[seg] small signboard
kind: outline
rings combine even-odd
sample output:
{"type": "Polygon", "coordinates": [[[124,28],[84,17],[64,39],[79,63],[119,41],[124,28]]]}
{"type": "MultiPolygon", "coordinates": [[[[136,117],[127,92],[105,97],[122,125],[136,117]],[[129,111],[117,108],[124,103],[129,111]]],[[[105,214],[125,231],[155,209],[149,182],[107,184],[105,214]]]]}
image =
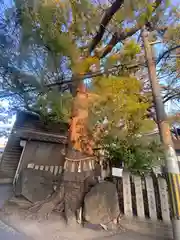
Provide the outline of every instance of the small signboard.
{"type": "Polygon", "coordinates": [[[117,168],[113,167],[112,170],[112,175],[116,177],[122,177],[123,169],[121,168],[117,168]]]}

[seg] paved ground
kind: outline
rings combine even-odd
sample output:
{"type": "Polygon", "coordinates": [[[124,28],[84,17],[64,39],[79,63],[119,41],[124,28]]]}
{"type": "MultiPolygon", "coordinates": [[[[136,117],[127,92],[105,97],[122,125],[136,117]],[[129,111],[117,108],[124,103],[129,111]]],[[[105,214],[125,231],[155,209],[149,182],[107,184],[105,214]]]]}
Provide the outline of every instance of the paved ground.
{"type": "MultiPolygon", "coordinates": [[[[12,228],[10,227],[0,220],[0,240],[25,240],[24,236],[19,233],[12,228]]],[[[0,184],[0,209],[1,209],[5,201],[11,196],[12,196],[12,186],[9,184],[0,184]]]]}
{"type": "Polygon", "coordinates": [[[125,232],[114,236],[102,238],[97,240],[109,239],[112,240],[156,240],[154,239],[159,240],[163,240],[163,238],[155,238],[145,235],[140,234],[132,231],[127,231],[129,232],[125,232]]]}
{"type": "MultiPolygon", "coordinates": [[[[108,236],[97,238],[92,238],[95,240],[132,240],[154,240],[158,238],[154,238],[153,238],[149,236],[139,234],[131,231],[127,231],[129,232],[123,232],[117,235],[112,236],[108,236]]],[[[5,224],[1,221],[0,222],[0,239],[3,240],[29,240],[34,239],[24,236],[24,235],[17,232],[13,229],[5,224]]],[[[55,239],[58,240],[69,240],[66,238],[59,237],[55,239]]],[[[54,239],[48,239],[51,240],[56,240],[54,239]]],[[[81,239],[81,238],[82,237],[78,238],[81,239]]],[[[160,238],[157,239],[161,240],[160,239],[160,238]]]]}
{"type": "Polygon", "coordinates": [[[19,233],[15,230],[9,226],[5,224],[5,223],[0,220],[0,239],[3,240],[28,240],[30,239],[24,236],[24,235],[19,233]]]}
{"type": "Polygon", "coordinates": [[[12,185],[10,184],[0,184],[0,209],[1,209],[4,203],[8,198],[12,196],[13,191],[12,190],[12,185]]]}
{"type": "MultiPolygon", "coordinates": [[[[164,238],[157,238],[141,234],[136,232],[130,231],[121,232],[121,233],[114,235],[109,235],[108,232],[101,232],[101,235],[98,231],[96,232],[89,229],[80,230],[76,229],[72,231],[68,228],[61,228],[58,221],[57,226],[56,232],[53,237],[51,234],[47,238],[47,240],[86,240],[84,239],[93,240],[128,240],[153,240],[158,239],[160,240],[164,238]]],[[[45,239],[42,235],[46,228],[46,226],[44,225],[38,226],[33,221],[33,224],[29,222],[25,223],[22,219],[18,223],[15,218],[16,225],[19,229],[25,230],[27,231],[23,231],[27,234],[26,232],[31,233],[35,231],[39,232],[38,233],[35,238],[30,238],[25,236],[6,224],[0,219],[0,240],[32,240],[30,239],[40,240],[45,239]],[[40,227],[43,227],[41,231],[40,227]],[[22,224],[22,229],[21,227],[19,228],[22,224]]],[[[12,194],[12,189],[11,185],[5,184],[4,185],[0,185],[0,208],[2,207],[6,199],[7,200],[12,194]]],[[[53,227],[55,225],[53,221],[52,223],[53,227]]],[[[29,236],[34,236],[30,234],[29,236]]],[[[21,219],[16,219],[19,220],[21,219]]]]}

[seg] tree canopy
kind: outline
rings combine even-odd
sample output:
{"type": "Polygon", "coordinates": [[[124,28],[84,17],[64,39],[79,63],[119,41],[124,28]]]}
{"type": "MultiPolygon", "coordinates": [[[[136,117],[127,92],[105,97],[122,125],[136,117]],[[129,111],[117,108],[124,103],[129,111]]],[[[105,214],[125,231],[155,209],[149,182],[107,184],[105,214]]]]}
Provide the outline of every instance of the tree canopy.
{"type": "Polygon", "coordinates": [[[67,121],[70,115],[71,95],[73,88],[79,80],[84,80],[90,92],[94,91],[101,96],[91,109],[92,122],[101,121],[103,117],[108,115],[109,123],[116,125],[120,122],[127,123],[130,129],[133,121],[133,128],[147,126],[154,126],[148,118],[153,115],[153,105],[147,72],[146,63],[141,36],[141,31],[144,26],[148,29],[150,41],[162,41],[162,49],[157,55],[157,69],[160,80],[162,79],[162,91],[165,101],[175,100],[177,105],[179,99],[178,66],[179,62],[177,52],[179,48],[179,31],[178,8],[168,4],[168,1],[158,0],[149,2],[145,1],[118,0],[111,2],[85,0],[77,1],[37,1],[32,5],[31,1],[20,1],[16,0],[14,5],[5,8],[0,23],[1,30],[0,43],[0,71],[1,75],[0,98],[5,98],[10,102],[11,110],[17,107],[40,113],[44,118],[48,117],[56,121],[63,120],[67,121]],[[99,107],[102,111],[96,115],[99,107]],[[105,105],[105,110],[101,109],[105,105]]]}

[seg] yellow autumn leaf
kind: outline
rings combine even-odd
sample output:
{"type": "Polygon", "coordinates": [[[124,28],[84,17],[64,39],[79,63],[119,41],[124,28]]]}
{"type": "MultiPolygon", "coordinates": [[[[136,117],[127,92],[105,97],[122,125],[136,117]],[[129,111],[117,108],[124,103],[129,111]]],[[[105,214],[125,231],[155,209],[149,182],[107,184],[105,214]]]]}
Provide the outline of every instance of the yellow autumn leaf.
{"type": "Polygon", "coordinates": [[[94,56],[91,56],[86,58],[80,59],[80,61],[76,64],[75,69],[74,67],[76,73],[79,74],[83,75],[83,74],[87,73],[90,69],[90,68],[93,64],[97,64],[99,63],[99,59],[98,58],[94,56]]]}

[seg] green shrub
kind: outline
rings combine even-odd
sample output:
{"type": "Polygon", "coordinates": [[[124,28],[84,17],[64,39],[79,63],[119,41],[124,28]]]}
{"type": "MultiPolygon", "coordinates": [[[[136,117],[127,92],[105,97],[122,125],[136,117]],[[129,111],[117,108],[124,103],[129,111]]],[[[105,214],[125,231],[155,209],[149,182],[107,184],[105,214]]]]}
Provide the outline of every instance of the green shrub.
{"type": "Polygon", "coordinates": [[[121,161],[122,162],[124,163],[124,168],[133,171],[137,172],[142,171],[151,171],[152,167],[158,166],[161,165],[163,157],[163,150],[160,144],[156,141],[150,141],[150,142],[146,139],[142,137],[141,138],[135,137],[131,137],[124,139],[106,137],[104,140],[104,147],[107,157],[110,162],[111,166],[120,166],[121,161]]]}

